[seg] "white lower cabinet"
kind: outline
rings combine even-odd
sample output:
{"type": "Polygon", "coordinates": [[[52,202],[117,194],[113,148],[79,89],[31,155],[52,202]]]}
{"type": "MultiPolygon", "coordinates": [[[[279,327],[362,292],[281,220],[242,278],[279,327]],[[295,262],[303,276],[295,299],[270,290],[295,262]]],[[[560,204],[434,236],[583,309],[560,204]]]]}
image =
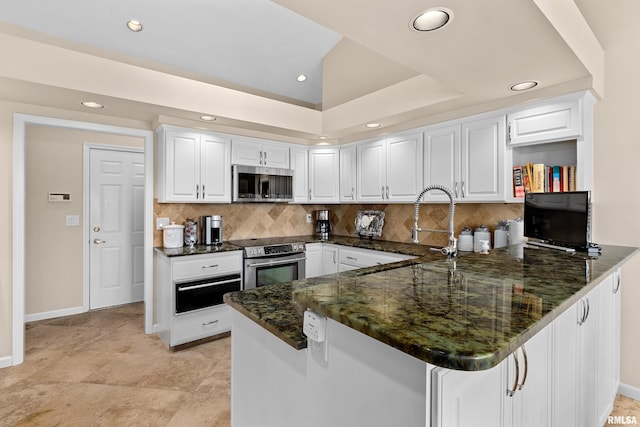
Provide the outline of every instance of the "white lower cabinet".
{"type": "Polygon", "coordinates": [[[329,274],[338,272],[338,254],[339,250],[338,246],[333,245],[323,244],[322,255],[322,274],[329,274]]]}
{"type": "Polygon", "coordinates": [[[340,272],[378,265],[386,264],[411,258],[411,256],[409,256],[365,249],[353,248],[343,248],[345,247],[339,249],[339,261],[338,269],[340,272]]]}
{"type": "Polygon", "coordinates": [[[156,332],[166,346],[173,347],[193,341],[225,333],[231,331],[231,321],[229,307],[223,303],[221,298],[224,293],[241,289],[243,259],[241,250],[214,254],[204,254],[172,257],[156,254],[157,302],[157,319],[156,332]],[[178,303],[181,298],[186,298],[185,303],[178,303]]]}
{"type": "Polygon", "coordinates": [[[322,243],[309,243],[305,245],[305,254],[306,258],[305,263],[305,278],[310,278],[323,275],[323,247],[322,243]]]}
{"type": "Polygon", "coordinates": [[[601,427],[611,412],[619,383],[619,336],[620,279],[619,272],[615,272],[497,366],[485,371],[460,371],[438,368],[432,370],[431,427],[498,427],[527,427],[550,426],[601,427]]]}

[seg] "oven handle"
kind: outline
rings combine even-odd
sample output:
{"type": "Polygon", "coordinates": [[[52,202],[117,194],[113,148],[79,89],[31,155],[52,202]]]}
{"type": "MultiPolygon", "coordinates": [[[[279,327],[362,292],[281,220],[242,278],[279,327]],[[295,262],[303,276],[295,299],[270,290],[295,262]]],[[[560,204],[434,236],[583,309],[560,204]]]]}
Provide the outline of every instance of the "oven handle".
{"type": "Polygon", "coordinates": [[[236,282],[240,282],[242,280],[239,278],[235,279],[233,279],[221,281],[206,283],[206,284],[195,285],[186,287],[178,287],[177,291],[179,292],[197,289],[207,287],[213,286],[230,283],[236,282]]]}
{"type": "Polygon", "coordinates": [[[266,266],[271,266],[284,264],[288,264],[294,262],[302,261],[306,260],[306,257],[300,257],[298,258],[290,259],[283,261],[276,261],[260,263],[252,263],[247,265],[247,266],[252,268],[266,266]]]}

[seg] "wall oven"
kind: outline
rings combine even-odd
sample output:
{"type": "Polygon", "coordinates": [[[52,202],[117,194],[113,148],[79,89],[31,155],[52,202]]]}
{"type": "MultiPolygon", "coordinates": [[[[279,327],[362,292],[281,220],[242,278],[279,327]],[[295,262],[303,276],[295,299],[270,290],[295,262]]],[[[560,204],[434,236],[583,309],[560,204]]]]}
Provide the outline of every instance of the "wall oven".
{"type": "Polygon", "coordinates": [[[260,246],[244,246],[244,288],[245,290],[278,283],[284,283],[305,278],[305,247],[304,243],[285,243],[260,246]]]}
{"type": "Polygon", "coordinates": [[[223,303],[223,295],[229,292],[240,291],[242,287],[242,279],[239,273],[186,282],[175,283],[175,315],[188,313],[218,305],[223,303]]]}

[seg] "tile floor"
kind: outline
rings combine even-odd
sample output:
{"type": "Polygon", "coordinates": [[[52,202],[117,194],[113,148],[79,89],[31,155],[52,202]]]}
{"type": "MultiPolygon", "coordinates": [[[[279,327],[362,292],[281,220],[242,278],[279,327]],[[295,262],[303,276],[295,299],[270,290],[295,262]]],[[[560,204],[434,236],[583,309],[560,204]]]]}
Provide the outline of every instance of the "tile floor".
{"type": "MultiPolygon", "coordinates": [[[[155,334],[145,335],[143,329],[143,305],[139,303],[55,319],[27,323],[25,364],[0,370],[0,426],[198,426],[227,427],[230,423],[230,339],[226,338],[205,343],[175,352],[168,351],[155,334]]],[[[619,395],[612,415],[634,416],[640,421],[640,402],[619,395]]]]}

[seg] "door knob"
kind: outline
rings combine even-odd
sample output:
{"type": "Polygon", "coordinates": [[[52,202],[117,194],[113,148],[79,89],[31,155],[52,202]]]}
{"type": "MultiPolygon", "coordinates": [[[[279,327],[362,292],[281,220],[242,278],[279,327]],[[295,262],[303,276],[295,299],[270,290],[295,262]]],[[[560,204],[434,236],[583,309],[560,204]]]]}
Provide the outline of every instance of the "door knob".
{"type": "Polygon", "coordinates": [[[98,238],[95,238],[93,241],[94,244],[102,244],[107,242],[105,241],[104,241],[98,238]]]}

